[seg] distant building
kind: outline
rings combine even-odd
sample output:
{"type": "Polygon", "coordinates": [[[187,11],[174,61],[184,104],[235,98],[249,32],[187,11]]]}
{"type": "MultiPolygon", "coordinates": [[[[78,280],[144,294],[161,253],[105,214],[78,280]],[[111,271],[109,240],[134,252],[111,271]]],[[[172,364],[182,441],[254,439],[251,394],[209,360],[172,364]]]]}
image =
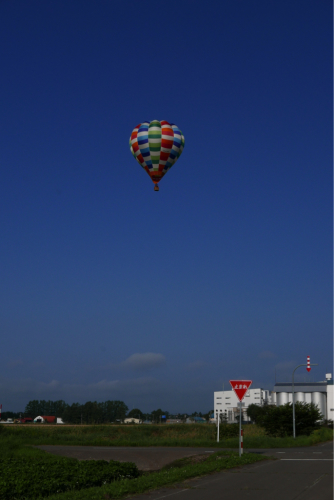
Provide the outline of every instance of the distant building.
{"type": "Polygon", "coordinates": [[[55,423],[56,419],[56,417],[54,416],[37,416],[34,420],[35,423],[55,423]]]}
{"type": "Polygon", "coordinates": [[[166,422],[168,424],[173,424],[182,423],[182,420],[180,419],[170,418],[172,419],[167,419],[166,422]]]}
{"type": "MultiPolygon", "coordinates": [[[[325,381],[303,383],[295,382],[294,384],[295,402],[300,402],[313,403],[318,406],[324,418],[328,420],[334,420],[333,383],[332,374],[328,373],[325,381]]],[[[274,387],[274,392],[272,393],[272,397],[276,405],[279,406],[292,401],[292,382],[288,383],[276,383],[274,387]]]]}
{"type": "Polygon", "coordinates": [[[195,416],[193,417],[191,416],[186,419],[185,423],[189,424],[192,423],[206,423],[206,420],[204,418],[195,416]]]}
{"type": "Polygon", "coordinates": [[[142,420],[141,419],[133,418],[125,418],[124,421],[124,423],[129,424],[133,423],[137,424],[141,424],[142,422],[142,420]]]}
{"type": "MultiPolygon", "coordinates": [[[[225,391],[214,392],[214,418],[217,423],[219,414],[221,419],[228,423],[235,423],[239,420],[235,417],[239,416],[240,409],[239,405],[239,401],[233,390],[225,391]]],[[[255,404],[262,406],[265,404],[272,404],[272,399],[268,390],[264,390],[260,388],[255,389],[248,389],[242,403],[242,421],[250,421],[250,419],[247,415],[247,409],[251,404],[255,404]]]]}
{"type": "MultiPolygon", "coordinates": [[[[332,374],[328,373],[325,381],[304,383],[294,382],[295,402],[304,402],[317,404],[325,420],[334,420],[334,388],[332,374]]],[[[292,382],[287,383],[276,383],[272,392],[260,388],[248,390],[242,402],[243,421],[251,421],[247,415],[247,409],[252,403],[261,406],[268,404],[279,406],[288,403],[292,403],[292,382]]],[[[239,402],[233,390],[227,391],[214,392],[214,419],[216,423],[219,415],[221,415],[224,421],[228,423],[236,423],[239,412],[239,402]]]]}
{"type": "Polygon", "coordinates": [[[18,423],[20,424],[25,423],[29,423],[33,421],[33,419],[29,417],[25,418],[21,417],[21,418],[16,419],[15,418],[14,423],[18,423]]]}

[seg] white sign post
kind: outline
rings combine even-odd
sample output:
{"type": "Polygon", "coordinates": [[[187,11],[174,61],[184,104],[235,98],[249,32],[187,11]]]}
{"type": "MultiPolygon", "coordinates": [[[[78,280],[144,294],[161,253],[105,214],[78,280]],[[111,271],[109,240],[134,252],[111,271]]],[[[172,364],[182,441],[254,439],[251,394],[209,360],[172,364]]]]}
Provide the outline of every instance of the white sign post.
{"type": "Polygon", "coordinates": [[[241,425],[242,419],[242,401],[247,391],[252,383],[252,381],[248,380],[230,380],[230,383],[239,401],[240,408],[239,421],[239,456],[240,458],[243,452],[243,438],[241,425]]]}

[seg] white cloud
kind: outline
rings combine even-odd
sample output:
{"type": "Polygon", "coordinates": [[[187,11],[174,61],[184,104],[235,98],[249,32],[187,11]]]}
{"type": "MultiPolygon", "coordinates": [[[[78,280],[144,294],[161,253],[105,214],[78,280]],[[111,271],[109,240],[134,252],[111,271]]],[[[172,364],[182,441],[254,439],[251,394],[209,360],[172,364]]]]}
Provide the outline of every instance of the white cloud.
{"type": "Polygon", "coordinates": [[[161,391],[161,383],[156,379],[152,377],[140,377],[140,378],[121,380],[102,380],[88,384],[66,383],[55,380],[46,383],[39,380],[31,379],[0,379],[0,389],[4,406],[8,409],[14,400],[21,400],[24,407],[30,399],[41,399],[54,400],[63,399],[70,404],[73,402],[99,401],[119,399],[125,401],[134,397],[147,396],[157,396],[161,391]]]}
{"type": "Polygon", "coordinates": [[[122,363],[124,367],[139,371],[142,371],[158,367],[162,365],[166,362],[165,356],[159,353],[153,353],[147,352],[149,353],[136,353],[132,355],[128,358],[122,363]]]}

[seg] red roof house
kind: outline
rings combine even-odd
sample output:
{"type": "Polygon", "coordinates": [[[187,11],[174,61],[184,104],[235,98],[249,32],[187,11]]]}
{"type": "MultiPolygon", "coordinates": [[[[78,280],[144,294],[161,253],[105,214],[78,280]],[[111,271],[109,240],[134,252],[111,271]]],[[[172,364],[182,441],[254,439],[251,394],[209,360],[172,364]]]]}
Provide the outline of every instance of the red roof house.
{"type": "Polygon", "coordinates": [[[56,417],[54,416],[42,416],[43,419],[48,423],[55,423],[56,417]]]}

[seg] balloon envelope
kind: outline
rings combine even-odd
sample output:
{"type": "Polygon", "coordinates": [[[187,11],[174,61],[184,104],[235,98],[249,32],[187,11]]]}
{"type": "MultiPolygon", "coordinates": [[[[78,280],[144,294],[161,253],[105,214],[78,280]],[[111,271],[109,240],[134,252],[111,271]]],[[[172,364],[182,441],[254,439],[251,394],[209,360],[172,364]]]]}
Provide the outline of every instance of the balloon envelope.
{"type": "Polygon", "coordinates": [[[159,121],[155,120],[151,122],[143,122],[133,129],[129,143],[132,154],[141,166],[148,174],[156,185],[178,159],[183,150],[185,142],[183,134],[175,124],[171,124],[166,121],[159,121]]]}

